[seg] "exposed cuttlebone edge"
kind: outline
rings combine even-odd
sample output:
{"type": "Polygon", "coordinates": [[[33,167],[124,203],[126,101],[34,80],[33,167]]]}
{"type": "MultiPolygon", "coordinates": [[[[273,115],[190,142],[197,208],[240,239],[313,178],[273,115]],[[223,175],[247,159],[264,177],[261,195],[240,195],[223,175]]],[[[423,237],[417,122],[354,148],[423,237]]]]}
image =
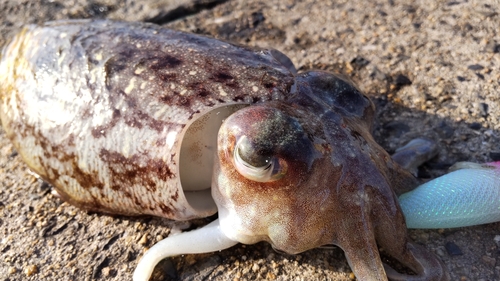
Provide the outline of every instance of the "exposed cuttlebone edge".
{"type": "Polygon", "coordinates": [[[187,124],[185,129],[175,138],[180,141],[177,145],[174,162],[179,164],[179,184],[182,188],[182,194],[188,207],[199,217],[205,217],[213,214],[217,211],[215,203],[211,197],[210,187],[212,182],[213,170],[213,163],[217,150],[217,138],[219,129],[225,119],[232,114],[240,109],[249,105],[248,103],[235,103],[233,104],[216,106],[199,115],[193,120],[187,124]]]}
{"type": "Polygon", "coordinates": [[[141,259],[136,268],[133,275],[133,281],[148,281],[154,269],[158,262],[167,257],[185,254],[192,254],[212,252],[229,248],[237,244],[238,242],[230,239],[221,231],[218,219],[203,227],[192,231],[182,233],[178,235],[168,237],[159,242],[149,249],[141,259]]]}

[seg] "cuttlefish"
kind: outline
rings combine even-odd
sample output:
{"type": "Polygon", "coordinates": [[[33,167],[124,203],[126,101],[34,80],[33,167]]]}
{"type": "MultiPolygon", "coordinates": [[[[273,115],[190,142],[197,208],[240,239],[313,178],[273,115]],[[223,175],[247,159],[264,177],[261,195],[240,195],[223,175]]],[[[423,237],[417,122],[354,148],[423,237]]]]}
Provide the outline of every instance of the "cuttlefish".
{"type": "MultiPolygon", "coordinates": [[[[202,228],[167,238],[154,246],[144,255],[134,274],[135,281],[148,279],[156,263],[167,256],[222,250],[238,243],[251,244],[266,240],[277,250],[292,254],[331,244],[341,247],[358,280],[449,280],[447,269],[435,255],[409,239],[406,226],[422,227],[450,227],[444,223],[449,213],[432,212],[436,206],[425,204],[430,193],[445,194],[435,200],[438,206],[455,203],[449,185],[470,187],[463,179],[481,177],[496,195],[471,203],[484,205],[497,216],[490,221],[498,220],[500,164],[470,165],[403,195],[421,183],[407,169],[425,162],[436,153],[436,147],[431,141],[417,140],[391,157],[372,137],[375,108],[371,100],[352,83],[338,74],[315,70],[298,72],[288,57],[276,50],[245,47],[206,37],[167,29],[152,24],[118,22],[102,20],[54,21],[24,28],[3,51],[0,66],[0,117],[6,133],[27,165],[44,180],[50,183],[65,201],[88,210],[125,215],[152,215],[177,220],[186,220],[218,214],[218,219],[202,228]],[[379,247],[396,260],[413,271],[414,275],[400,273],[383,263],[379,255],[379,247]]],[[[474,191],[466,190],[460,200],[474,191]]],[[[465,222],[455,220],[455,225],[462,226],[465,222]]],[[[459,204],[456,210],[467,208],[459,204]]]]}

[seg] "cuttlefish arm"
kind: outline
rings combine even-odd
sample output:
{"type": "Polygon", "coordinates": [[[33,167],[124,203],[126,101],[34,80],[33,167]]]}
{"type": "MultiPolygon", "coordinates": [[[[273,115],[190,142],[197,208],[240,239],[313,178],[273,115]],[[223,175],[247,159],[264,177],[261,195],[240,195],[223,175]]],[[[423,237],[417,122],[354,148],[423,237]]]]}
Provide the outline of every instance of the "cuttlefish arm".
{"type": "Polygon", "coordinates": [[[500,221],[500,162],[481,164],[462,162],[458,163],[451,167],[451,172],[419,186],[413,190],[400,196],[399,201],[406,220],[407,227],[428,229],[435,228],[450,228],[472,226],[500,221]]]}
{"type": "Polygon", "coordinates": [[[149,249],[139,262],[133,274],[133,281],[145,281],[149,280],[155,266],[163,259],[172,256],[187,254],[192,254],[212,252],[229,248],[239,243],[230,239],[221,232],[218,219],[203,227],[192,231],[182,233],[178,235],[168,237],[159,242],[149,249]]]}

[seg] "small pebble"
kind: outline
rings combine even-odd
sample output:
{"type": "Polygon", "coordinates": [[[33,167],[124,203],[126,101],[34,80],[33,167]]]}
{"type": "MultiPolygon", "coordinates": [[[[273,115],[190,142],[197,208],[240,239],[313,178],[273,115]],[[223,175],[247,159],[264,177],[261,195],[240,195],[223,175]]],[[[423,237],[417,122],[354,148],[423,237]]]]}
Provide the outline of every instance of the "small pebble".
{"type": "Polygon", "coordinates": [[[393,84],[399,87],[409,85],[413,84],[412,83],[412,82],[407,76],[400,74],[398,74],[395,78],[393,84]]]}
{"type": "Polygon", "coordinates": [[[492,137],[494,134],[492,130],[486,130],[484,133],[484,135],[488,137],[492,137]]]}
{"type": "Polygon", "coordinates": [[[256,27],[257,26],[261,23],[265,21],[265,16],[260,12],[254,12],[251,14],[252,20],[252,27],[256,27]]]}
{"type": "Polygon", "coordinates": [[[377,11],[379,15],[384,16],[384,17],[388,15],[385,11],[379,10],[377,11]]]}
{"type": "Polygon", "coordinates": [[[17,156],[18,154],[19,153],[15,150],[14,149],[8,157],[11,158],[13,158],[17,156]]]}
{"type": "Polygon", "coordinates": [[[463,255],[462,251],[461,251],[460,247],[453,242],[450,241],[445,244],[445,248],[448,254],[451,256],[463,255]]]}
{"type": "Polygon", "coordinates": [[[41,181],[38,187],[38,192],[43,193],[47,191],[47,192],[52,190],[50,189],[52,188],[50,184],[44,181],[41,181]]]}
{"type": "Polygon", "coordinates": [[[442,139],[447,139],[452,137],[454,133],[454,129],[445,122],[443,120],[435,130],[442,139]]]}
{"type": "Polygon", "coordinates": [[[257,272],[260,268],[258,264],[256,263],[254,263],[252,267],[252,271],[255,272],[257,272]]]}
{"type": "Polygon", "coordinates": [[[103,273],[101,274],[105,277],[109,277],[110,275],[111,269],[108,267],[104,267],[101,272],[103,273]]]}
{"type": "Polygon", "coordinates": [[[387,79],[387,76],[381,71],[377,68],[375,66],[370,74],[370,78],[380,80],[378,81],[383,81],[387,79]]]}
{"type": "Polygon", "coordinates": [[[268,272],[266,275],[266,279],[268,280],[272,280],[276,279],[276,275],[274,273],[268,272]]]}
{"type": "Polygon", "coordinates": [[[481,123],[475,122],[474,122],[470,124],[469,127],[470,128],[474,130],[478,130],[482,128],[482,127],[481,123]]]}
{"type": "Polygon", "coordinates": [[[435,250],[437,251],[435,252],[438,256],[443,257],[445,256],[445,254],[443,250],[439,248],[435,250]]]}
{"type": "Polygon", "coordinates": [[[494,41],[490,41],[485,47],[485,51],[487,52],[496,53],[500,53],[500,44],[498,44],[494,41]]]}
{"type": "Polygon", "coordinates": [[[494,161],[500,161],[500,151],[491,151],[489,154],[490,158],[494,161]]]}
{"type": "Polygon", "coordinates": [[[497,247],[499,247],[500,249],[500,235],[496,235],[494,238],[494,242],[496,243],[497,247]]]}
{"type": "Polygon", "coordinates": [[[28,277],[33,275],[37,273],[38,271],[38,269],[36,265],[29,265],[24,268],[24,272],[28,277]]]}
{"type": "Polygon", "coordinates": [[[494,267],[496,263],[496,259],[492,257],[484,255],[483,257],[482,255],[482,259],[484,263],[491,267],[494,267]]]}
{"type": "Polygon", "coordinates": [[[468,68],[470,70],[474,70],[474,71],[478,70],[482,70],[484,67],[479,64],[472,64],[474,65],[469,65],[468,68]]]}
{"type": "Polygon", "coordinates": [[[411,130],[410,126],[404,123],[396,121],[392,121],[385,125],[384,128],[385,129],[393,136],[399,137],[408,132],[411,130]]]}
{"type": "Polygon", "coordinates": [[[359,69],[358,70],[364,67],[370,63],[371,62],[362,57],[358,56],[350,61],[351,66],[355,69],[359,69]]]}
{"type": "Polygon", "coordinates": [[[141,245],[146,245],[148,242],[147,234],[144,234],[141,238],[138,243],[141,245]]]}
{"type": "Polygon", "coordinates": [[[488,104],[484,103],[480,103],[479,106],[480,112],[482,117],[486,118],[487,117],[489,113],[488,112],[489,107],[488,104]]]}

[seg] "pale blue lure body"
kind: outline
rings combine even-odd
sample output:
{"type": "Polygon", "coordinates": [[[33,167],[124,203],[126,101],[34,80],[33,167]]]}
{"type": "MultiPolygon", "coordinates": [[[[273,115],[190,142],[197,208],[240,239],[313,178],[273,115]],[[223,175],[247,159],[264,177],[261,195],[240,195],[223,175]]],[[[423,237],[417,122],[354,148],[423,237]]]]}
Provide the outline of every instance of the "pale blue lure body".
{"type": "Polygon", "coordinates": [[[500,161],[486,164],[458,163],[454,171],[430,181],[399,197],[400,204],[405,217],[408,228],[419,228],[423,229],[463,227],[500,221],[500,161]]]}

